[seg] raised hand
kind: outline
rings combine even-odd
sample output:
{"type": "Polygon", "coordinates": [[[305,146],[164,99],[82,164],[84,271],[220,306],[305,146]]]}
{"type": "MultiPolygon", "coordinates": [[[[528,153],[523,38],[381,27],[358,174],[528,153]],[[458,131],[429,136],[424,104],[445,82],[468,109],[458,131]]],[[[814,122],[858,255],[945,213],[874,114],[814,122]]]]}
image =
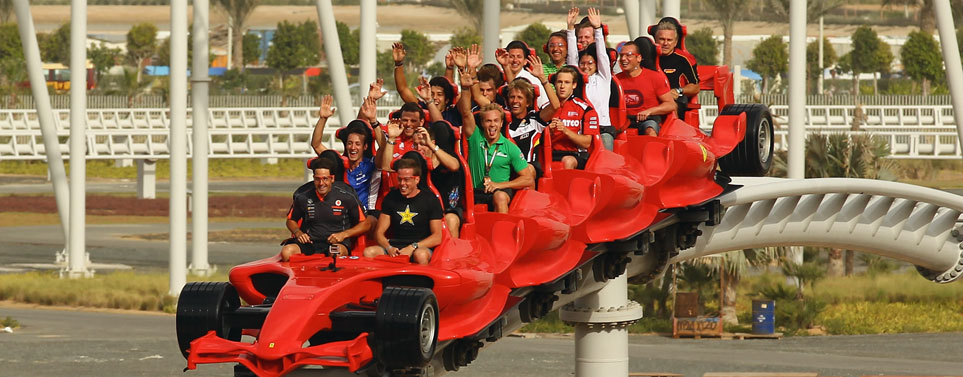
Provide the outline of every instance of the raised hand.
{"type": "Polygon", "coordinates": [[[476,68],[482,64],[482,59],[480,53],[480,47],[476,44],[472,44],[469,48],[467,54],[466,61],[467,65],[473,68],[476,68]]]}
{"type": "Polygon", "coordinates": [[[376,119],[376,106],[375,102],[376,100],[369,96],[364,99],[362,103],[360,109],[360,115],[370,122],[376,119]]]}
{"type": "Polygon", "coordinates": [[[588,19],[591,24],[594,28],[599,28],[602,26],[600,12],[595,8],[588,8],[588,19]]]}
{"type": "Polygon", "coordinates": [[[453,64],[459,68],[465,68],[467,63],[467,53],[465,48],[460,47],[456,47],[451,50],[449,54],[453,57],[453,64]]]}
{"type": "Polygon", "coordinates": [[[540,57],[536,54],[530,54],[527,59],[529,63],[531,73],[542,81],[545,81],[544,72],[543,66],[540,57]]]}
{"type": "Polygon", "coordinates": [[[573,30],[575,25],[578,23],[579,9],[578,7],[573,7],[569,9],[567,19],[567,25],[569,30],[573,30]]]}
{"type": "Polygon", "coordinates": [[[378,78],[375,82],[371,83],[369,87],[368,98],[371,98],[376,101],[384,96],[385,92],[383,90],[384,81],[382,78],[378,78]]]}
{"type": "Polygon", "coordinates": [[[319,110],[319,117],[324,118],[330,118],[334,113],[336,109],[332,108],[333,98],[331,95],[324,95],[321,100],[321,104],[319,110]]]}
{"type": "Polygon", "coordinates": [[[508,66],[509,62],[509,54],[507,50],[503,48],[499,48],[495,50],[496,57],[496,61],[501,65],[504,67],[508,66]]]}
{"type": "Polygon", "coordinates": [[[469,67],[461,70],[460,73],[460,85],[464,87],[469,87],[475,84],[474,67],[470,66],[469,67]]]}
{"type": "Polygon", "coordinates": [[[427,79],[423,76],[419,78],[419,84],[416,88],[416,91],[419,97],[427,103],[432,103],[430,85],[427,79]]]}
{"type": "Polygon", "coordinates": [[[392,46],[392,56],[395,63],[398,64],[403,62],[406,56],[405,48],[403,44],[399,42],[395,42],[392,46]]]}
{"type": "Polygon", "coordinates": [[[399,137],[402,133],[403,129],[400,123],[400,120],[396,119],[393,119],[388,122],[387,127],[387,138],[393,140],[399,137]]]}
{"type": "Polygon", "coordinates": [[[452,50],[449,50],[445,57],[445,64],[446,68],[451,68],[455,66],[455,63],[453,54],[452,50]]]}

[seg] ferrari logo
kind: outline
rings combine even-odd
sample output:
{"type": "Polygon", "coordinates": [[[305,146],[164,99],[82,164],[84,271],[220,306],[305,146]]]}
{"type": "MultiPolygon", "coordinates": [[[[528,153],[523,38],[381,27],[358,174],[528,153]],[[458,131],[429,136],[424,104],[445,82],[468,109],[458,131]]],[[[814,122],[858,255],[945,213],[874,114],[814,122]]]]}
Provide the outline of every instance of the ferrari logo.
{"type": "Polygon", "coordinates": [[[707,160],[707,150],[704,145],[700,144],[699,145],[702,152],[703,162],[706,162],[707,160]]]}
{"type": "Polygon", "coordinates": [[[410,206],[406,205],[406,208],[404,212],[396,212],[402,217],[399,224],[410,223],[408,224],[414,225],[413,220],[413,219],[418,213],[410,211],[410,206]]]}
{"type": "Polygon", "coordinates": [[[272,342],[268,344],[269,348],[273,348],[275,347],[275,343],[273,342],[272,342]]]}

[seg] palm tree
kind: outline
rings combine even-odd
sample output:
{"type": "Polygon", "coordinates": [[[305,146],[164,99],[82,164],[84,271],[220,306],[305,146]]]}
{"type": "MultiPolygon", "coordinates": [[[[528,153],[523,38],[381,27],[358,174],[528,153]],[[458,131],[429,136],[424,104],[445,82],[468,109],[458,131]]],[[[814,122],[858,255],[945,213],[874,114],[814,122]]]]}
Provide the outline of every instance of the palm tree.
{"type": "Polygon", "coordinates": [[[117,95],[124,95],[127,99],[127,104],[128,108],[132,108],[135,100],[143,94],[145,90],[150,84],[150,80],[145,80],[141,81],[139,77],[138,70],[129,67],[125,67],[122,75],[119,75],[117,83],[115,87],[108,91],[108,94],[117,95]]]}
{"type": "MultiPolygon", "coordinates": [[[[889,153],[888,143],[883,139],[866,135],[824,134],[809,134],[806,141],[805,177],[810,178],[835,177],[881,179],[895,179],[898,166],[885,158],[889,153]]],[[[827,275],[834,277],[852,274],[855,254],[850,250],[830,249],[827,275]]],[[[773,176],[785,176],[786,161],[780,154],[774,158],[773,176]]]]}
{"type": "Polygon", "coordinates": [[[243,70],[243,46],[244,28],[246,20],[256,7],[260,4],[260,0],[215,0],[215,3],[223,9],[228,14],[229,20],[229,26],[232,32],[232,45],[233,51],[231,51],[233,68],[235,68],[243,70]]]}
{"type": "Polygon", "coordinates": [[[732,60],[732,40],[736,15],[745,11],[745,6],[749,0],[709,0],[708,2],[719,15],[719,20],[722,24],[724,37],[723,50],[723,65],[731,66],[732,60]]]}

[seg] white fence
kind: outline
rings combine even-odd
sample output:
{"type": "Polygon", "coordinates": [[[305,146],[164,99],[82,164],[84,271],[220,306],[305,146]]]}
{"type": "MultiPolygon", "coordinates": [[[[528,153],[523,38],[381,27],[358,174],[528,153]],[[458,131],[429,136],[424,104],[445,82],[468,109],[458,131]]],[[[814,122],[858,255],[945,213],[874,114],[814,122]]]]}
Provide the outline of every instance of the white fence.
{"type": "MultiPolygon", "coordinates": [[[[862,133],[884,138],[889,142],[891,158],[958,159],[961,155],[952,108],[946,105],[886,106],[862,106],[858,114],[853,106],[813,105],[806,108],[806,128],[810,133],[862,133]],[[856,118],[860,120],[859,131],[850,131],[856,118]]],[[[267,108],[263,107],[225,107],[209,109],[209,149],[211,158],[238,158],[306,157],[313,154],[308,143],[318,118],[316,107],[267,108]]],[[[164,109],[88,109],[87,146],[89,159],[162,159],[168,157],[168,111],[164,109]]],[[[39,123],[35,110],[0,110],[0,160],[36,160],[45,158],[39,123]]],[[[774,116],[776,147],[783,150],[787,144],[787,106],[777,105],[771,108],[774,116]]],[[[62,153],[68,155],[69,109],[56,109],[54,115],[62,153]]],[[[333,133],[340,126],[336,117],[329,120],[323,138],[327,145],[340,150],[341,144],[334,142],[333,133]]],[[[717,114],[716,107],[706,106],[701,109],[701,127],[708,129],[717,114]]],[[[396,106],[379,106],[378,116],[383,121],[396,106]]],[[[352,117],[358,112],[353,108],[348,115],[352,117]]]]}
{"type": "MultiPolygon", "coordinates": [[[[946,105],[917,105],[905,106],[871,105],[861,106],[858,112],[855,106],[831,105],[808,105],[806,109],[806,128],[808,133],[847,133],[867,134],[883,138],[888,142],[891,158],[918,159],[957,159],[962,157],[952,106],[946,105]],[[853,131],[854,122],[859,119],[858,131],[853,131]]],[[[788,105],[775,105],[770,108],[775,125],[776,148],[783,151],[788,142],[788,105]]],[[[703,107],[700,111],[700,128],[711,129],[712,122],[719,111],[714,107],[703,107]]]]}

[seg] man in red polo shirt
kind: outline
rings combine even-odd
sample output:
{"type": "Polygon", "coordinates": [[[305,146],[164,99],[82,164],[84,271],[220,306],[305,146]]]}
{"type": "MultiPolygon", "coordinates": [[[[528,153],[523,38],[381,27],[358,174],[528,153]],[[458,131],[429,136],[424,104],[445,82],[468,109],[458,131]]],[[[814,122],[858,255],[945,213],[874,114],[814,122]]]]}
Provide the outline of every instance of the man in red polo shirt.
{"type": "Polygon", "coordinates": [[[624,44],[619,54],[619,61],[622,71],[617,76],[622,84],[627,113],[631,122],[630,126],[638,129],[639,133],[656,137],[665,115],[677,109],[670,87],[665,75],[655,70],[655,47],[651,40],[641,36],[634,41],[624,44]]]}

